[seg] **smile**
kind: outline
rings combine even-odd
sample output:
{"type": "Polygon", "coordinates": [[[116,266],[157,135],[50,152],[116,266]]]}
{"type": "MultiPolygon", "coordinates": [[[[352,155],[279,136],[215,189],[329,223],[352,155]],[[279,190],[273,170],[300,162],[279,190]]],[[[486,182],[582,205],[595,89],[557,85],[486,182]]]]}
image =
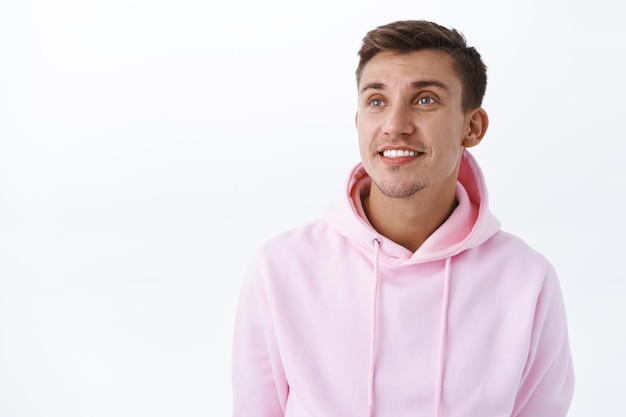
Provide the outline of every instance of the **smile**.
{"type": "Polygon", "coordinates": [[[406,150],[399,150],[393,149],[391,150],[384,150],[382,153],[383,156],[387,158],[397,158],[404,157],[415,156],[419,155],[419,153],[414,151],[406,150]]]}

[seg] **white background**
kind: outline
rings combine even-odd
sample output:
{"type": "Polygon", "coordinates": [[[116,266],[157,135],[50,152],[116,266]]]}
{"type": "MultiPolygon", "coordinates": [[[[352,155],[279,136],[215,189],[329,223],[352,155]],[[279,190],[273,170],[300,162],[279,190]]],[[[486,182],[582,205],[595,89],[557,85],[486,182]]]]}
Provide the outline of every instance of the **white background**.
{"type": "Polygon", "coordinates": [[[578,383],[570,417],[624,415],[626,360],[624,221],[626,86],[624,9],[610,1],[389,1],[259,1],[133,0],[86,1],[1,0],[0,15],[0,417],[157,416],[228,416],[231,410],[230,355],[233,317],[243,272],[255,249],[269,237],[317,216],[340,189],[348,171],[358,159],[354,125],[356,52],[366,31],[395,19],[422,18],[460,29],[480,51],[490,70],[486,103],[492,124],[485,140],[474,152],[486,174],[493,210],[508,231],[514,232],[549,257],[559,273],[568,313],[578,383]]]}

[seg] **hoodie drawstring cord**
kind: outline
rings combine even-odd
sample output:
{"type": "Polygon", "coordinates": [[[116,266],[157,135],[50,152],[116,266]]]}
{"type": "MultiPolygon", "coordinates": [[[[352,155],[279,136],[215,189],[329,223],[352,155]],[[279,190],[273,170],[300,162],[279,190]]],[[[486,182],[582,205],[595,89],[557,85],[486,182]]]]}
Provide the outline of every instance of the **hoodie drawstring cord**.
{"type": "MultiPolygon", "coordinates": [[[[451,258],[447,257],[445,264],[445,270],[441,312],[440,317],[439,354],[436,386],[435,407],[435,417],[441,417],[441,408],[443,401],[443,379],[446,351],[447,322],[448,320],[449,298],[451,276],[451,258]]],[[[373,294],[370,339],[370,350],[368,380],[368,401],[369,417],[374,417],[374,389],[376,341],[379,291],[380,284],[379,269],[379,260],[381,241],[374,238],[374,289],[373,294]]]]}
{"type": "Polygon", "coordinates": [[[382,243],[379,239],[373,239],[374,251],[374,287],[372,307],[371,327],[370,334],[370,352],[369,361],[368,384],[368,399],[369,417],[373,417],[374,413],[374,374],[375,360],[376,340],[378,307],[379,277],[379,259],[380,247],[382,243]]]}
{"type": "Polygon", "coordinates": [[[450,284],[450,273],[451,257],[446,258],[444,284],[442,302],[442,309],[440,317],[441,322],[440,325],[439,350],[437,382],[435,401],[435,417],[441,417],[441,409],[443,401],[443,379],[446,351],[446,342],[449,300],[450,284]]]}

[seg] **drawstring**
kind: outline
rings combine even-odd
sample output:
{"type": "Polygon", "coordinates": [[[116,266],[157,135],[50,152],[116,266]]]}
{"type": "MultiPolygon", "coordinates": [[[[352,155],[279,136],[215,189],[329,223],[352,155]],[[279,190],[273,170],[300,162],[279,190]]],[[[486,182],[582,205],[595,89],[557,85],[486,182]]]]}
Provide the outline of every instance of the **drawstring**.
{"type": "Polygon", "coordinates": [[[369,372],[368,377],[368,399],[369,417],[373,417],[374,413],[374,378],[375,356],[376,343],[378,299],[379,285],[379,257],[380,247],[382,243],[379,239],[373,239],[374,251],[374,287],[372,307],[370,342],[369,372]]]}
{"type": "MultiPolygon", "coordinates": [[[[439,353],[436,385],[435,408],[435,417],[441,417],[443,398],[443,379],[446,351],[446,342],[449,300],[450,282],[451,258],[447,257],[445,264],[445,271],[442,304],[440,318],[439,353]]],[[[376,341],[378,308],[378,296],[380,284],[379,269],[379,260],[381,241],[374,238],[374,288],[372,304],[371,329],[370,336],[370,350],[368,380],[368,401],[369,417],[374,417],[374,389],[376,341]]]]}
{"type": "Polygon", "coordinates": [[[450,271],[451,257],[446,258],[444,283],[441,316],[440,314],[441,323],[440,327],[438,369],[435,402],[435,417],[441,417],[441,408],[443,401],[443,379],[446,350],[445,351],[446,343],[447,321],[449,302],[450,278],[450,271]]]}

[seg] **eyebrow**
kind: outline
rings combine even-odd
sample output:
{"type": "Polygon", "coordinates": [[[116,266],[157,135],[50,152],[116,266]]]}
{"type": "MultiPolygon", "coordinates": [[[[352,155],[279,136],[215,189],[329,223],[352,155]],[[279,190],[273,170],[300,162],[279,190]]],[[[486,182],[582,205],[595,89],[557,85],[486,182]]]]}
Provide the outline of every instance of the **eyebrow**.
{"type": "MultiPolygon", "coordinates": [[[[449,91],[449,87],[441,81],[435,80],[423,80],[419,81],[415,81],[410,84],[413,89],[420,89],[430,87],[437,87],[445,91],[449,91]]],[[[373,82],[365,85],[361,88],[359,92],[360,94],[364,93],[367,89],[382,90],[385,88],[385,84],[380,82],[373,82]]]]}

